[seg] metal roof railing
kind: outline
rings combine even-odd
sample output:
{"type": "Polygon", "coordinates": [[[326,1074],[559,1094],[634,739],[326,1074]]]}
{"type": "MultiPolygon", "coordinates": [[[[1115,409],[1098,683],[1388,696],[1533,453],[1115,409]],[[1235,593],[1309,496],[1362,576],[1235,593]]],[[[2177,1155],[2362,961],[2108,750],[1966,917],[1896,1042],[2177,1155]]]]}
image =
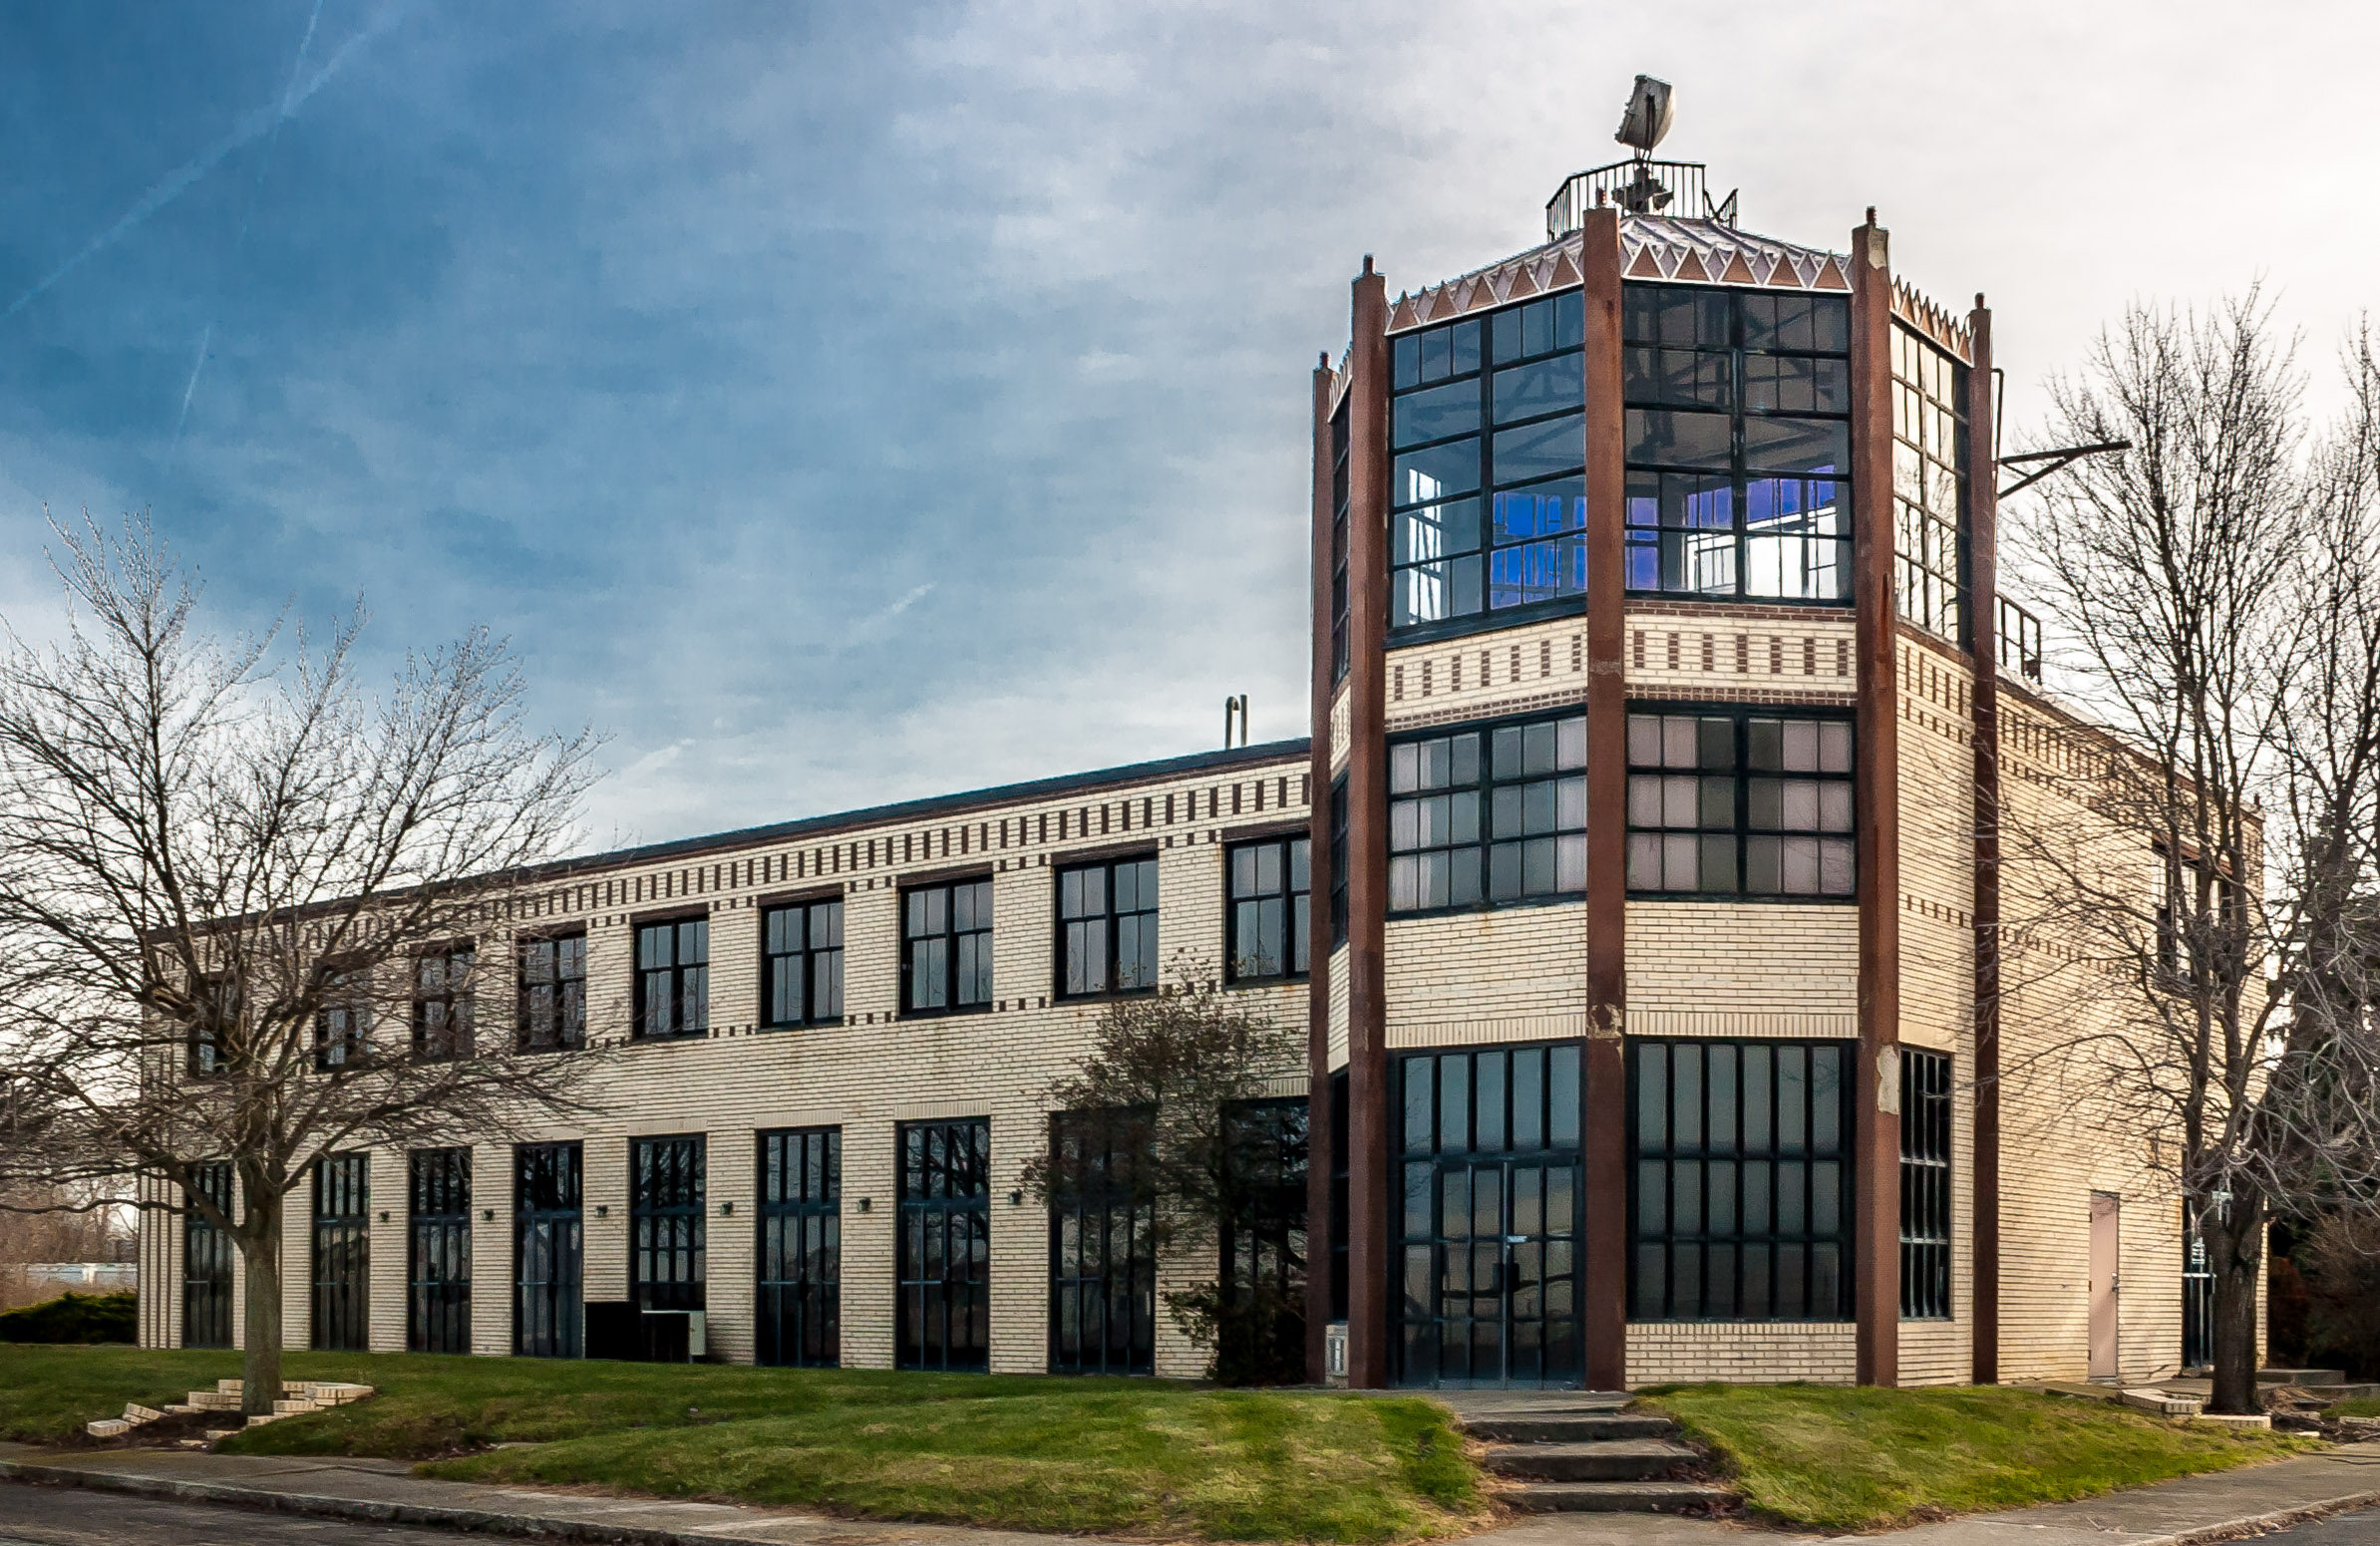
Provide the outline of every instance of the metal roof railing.
{"type": "Polygon", "coordinates": [[[1657,160],[1638,157],[1575,173],[1566,179],[1546,206],[1547,240],[1557,240],[1581,228],[1586,211],[1607,205],[1634,214],[1710,220],[1733,227],[1736,222],[1737,193],[1732,189],[1723,201],[1715,202],[1709,196],[1705,163],[1657,160]]]}

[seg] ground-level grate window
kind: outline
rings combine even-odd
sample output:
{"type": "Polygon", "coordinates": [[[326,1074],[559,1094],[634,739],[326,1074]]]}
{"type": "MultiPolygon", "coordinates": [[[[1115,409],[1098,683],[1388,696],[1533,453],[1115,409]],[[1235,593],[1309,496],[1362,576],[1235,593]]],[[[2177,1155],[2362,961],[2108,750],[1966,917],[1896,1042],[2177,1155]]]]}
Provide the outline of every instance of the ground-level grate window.
{"type": "Polygon", "coordinates": [[[1901,1108],[1900,1135],[1900,1316],[1905,1319],[1949,1319],[1950,1314],[1952,1068],[1947,1055],[1902,1048],[1900,1057],[1901,1108]]]}
{"type": "Polygon", "coordinates": [[[1147,1114],[1130,1109],[1058,1113],[1053,1119],[1052,1192],[1050,1207],[1050,1371],[1075,1374],[1150,1374],[1153,1369],[1156,1261],[1151,1237],[1152,1201],[1148,1161],[1152,1135],[1147,1114]]]}
{"type": "Polygon", "coordinates": [[[409,1156],[408,1351],[460,1354],[471,1352],[471,1150],[457,1147],[413,1151],[409,1156]]]}
{"type": "Polygon", "coordinates": [[[1844,1320],[1853,1314],[1851,1279],[1850,1052],[1836,1043],[1631,1042],[1630,1316],[1637,1320],[1844,1320]]]}
{"type": "Polygon", "coordinates": [[[695,1311],[705,1309],[705,1139],[699,1135],[636,1139],[631,1152],[632,1296],[641,1309],[651,1311],[695,1311]]]}
{"type": "Polygon", "coordinates": [[[760,1133],[761,1222],[757,1360],[763,1365],[837,1368],[840,1363],[840,1229],[841,1131],[836,1128],[809,1128],[760,1133]]]}
{"type": "Polygon", "coordinates": [[[896,1365],[908,1369],[981,1370],[986,1367],[988,1340],[988,1120],[979,1118],[903,1124],[897,1129],[901,1160],[896,1365]]]}
{"type": "MultiPolygon", "coordinates": [[[[235,1249],[231,1236],[193,1208],[183,1218],[184,1251],[182,1345],[186,1348],[229,1348],[232,1344],[232,1308],[235,1249]]],[[[225,1160],[195,1166],[194,1182],[198,1190],[228,1218],[232,1208],[232,1166],[225,1160]]]]}
{"type": "Polygon", "coordinates": [[[515,1149],[514,1204],[514,1353],[525,1357],[579,1358],[582,1346],[582,1150],[578,1143],[523,1145],[515,1149]]]}
{"type": "Polygon", "coordinates": [[[324,1157],[316,1164],[312,1234],[312,1345],[316,1350],[364,1351],[368,1344],[369,1222],[369,1155],[358,1153],[324,1157]]]}

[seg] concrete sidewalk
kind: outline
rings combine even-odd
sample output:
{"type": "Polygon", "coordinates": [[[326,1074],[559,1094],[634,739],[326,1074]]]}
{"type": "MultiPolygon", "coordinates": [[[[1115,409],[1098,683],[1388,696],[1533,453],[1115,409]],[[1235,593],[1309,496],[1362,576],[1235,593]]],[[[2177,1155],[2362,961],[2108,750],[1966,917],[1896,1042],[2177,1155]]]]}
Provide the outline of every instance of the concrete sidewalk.
{"type": "MultiPolygon", "coordinates": [[[[360,1522],[429,1526],[624,1546],[1051,1546],[1052,1537],[1011,1531],[836,1518],[800,1512],[421,1479],[402,1461],[230,1455],[186,1451],[54,1449],[0,1442],[0,1478],[201,1502],[229,1503],[360,1522]]],[[[2084,1501],[1971,1516],[1880,1537],[1839,1537],[1843,1540],[1890,1540],[1894,1546],[2187,1546],[2380,1501],[2380,1442],[2344,1446],[2322,1455],[2147,1486],[2084,1501]]],[[[1753,1546],[1759,1540],[1816,1542],[1731,1522],[1630,1514],[1533,1515],[1478,1538],[1495,1546],[1753,1546]]]]}

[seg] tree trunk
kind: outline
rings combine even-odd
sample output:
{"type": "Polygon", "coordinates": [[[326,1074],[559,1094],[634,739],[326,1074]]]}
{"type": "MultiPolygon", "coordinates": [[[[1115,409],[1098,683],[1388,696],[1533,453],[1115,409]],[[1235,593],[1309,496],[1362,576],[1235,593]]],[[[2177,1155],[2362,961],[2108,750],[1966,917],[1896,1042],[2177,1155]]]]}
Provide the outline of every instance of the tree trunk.
{"type": "Polygon", "coordinates": [[[2218,1413],[2253,1414],[2263,1410],[2257,1394],[2257,1314],[2264,1222],[2260,1198],[2233,1198],[2225,1225],[2209,1233],[2212,1289],[2212,1391],[2209,1410],[2218,1413]]]}
{"type": "Polygon", "coordinates": [[[281,1197],[276,1194],[262,1199],[250,1192],[237,1240],[241,1251],[245,1291],[243,1355],[243,1416],[269,1415],[282,1390],[281,1368],[283,1332],[281,1265],[281,1197]]]}

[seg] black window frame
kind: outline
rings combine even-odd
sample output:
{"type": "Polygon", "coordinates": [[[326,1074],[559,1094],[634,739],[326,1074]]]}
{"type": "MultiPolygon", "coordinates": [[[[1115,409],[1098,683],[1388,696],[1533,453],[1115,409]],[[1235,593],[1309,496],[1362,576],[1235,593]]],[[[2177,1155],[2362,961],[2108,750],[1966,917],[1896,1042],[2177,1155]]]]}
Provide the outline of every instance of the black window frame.
{"type": "Polygon", "coordinates": [[[1952,1318],[1952,1221],[1953,1064],[1949,1054],[1904,1046],[1899,1051],[1900,1119],[1899,1160],[1899,1315],[1902,1320],[1948,1320],[1952,1318]]]}
{"type": "Polygon", "coordinates": [[[830,1126],[766,1130],[756,1134],[758,1153],[759,1238],[757,1244],[756,1363],[772,1367],[841,1368],[840,1331],[842,1128],[830,1126]]]}
{"type": "Polygon", "coordinates": [[[992,876],[985,874],[904,886],[899,890],[900,951],[900,1014],[906,1019],[990,1012],[993,1004],[996,911],[992,876]],[[918,947],[939,943],[939,1003],[919,1003],[918,980],[926,968],[918,947]],[[961,999],[972,986],[962,974],[970,955],[980,982],[980,996],[961,999]],[[980,926],[960,929],[962,889],[971,895],[964,915],[980,918],[980,926]],[[940,896],[940,926],[933,925],[933,897],[940,896]],[[917,916],[920,902],[926,907],[926,917],[917,916]]]}
{"type": "Polygon", "coordinates": [[[1392,917],[1425,917],[1527,906],[1561,905],[1584,901],[1585,879],[1587,738],[1585,712],[1581,707],[1470,722],[1390,737],[1383,766],[1387,780],[1387,914],[1392,917]],[[1448,901],[1424,904],[1424,857],[1448,854],[1448,901]],[[1510,743],[1525,760],[1540,741],[1551,755],[1550,765],[1538,771],[1498,772],[1504,748],[1510,743]],[[1444,842],[1423,841],[1430,800],[1446,799],[1448,828],[1444,842]],[[1529,889],[1528,867],[1538,844],[1553,870],[1551,889],[1529,889]],[[1510,852],[1523,888],[1501,897],[1493,890],[1503,852],[1510,852]],[[1533,789],[1545,788],[1553,825],[1541,831],[1528,831],[1533,789]],[[1458,900],[1465,853],[1476,856],[1476,894],[1458,900]],[[1415,903],[1399,905],[1400,862],[1411,860],[1415,903]],[[1433,748],[1444,744],[1447,782],[1428,782],[1433,748]],[[1522,830],[1499,836],[1497,824],[1508,804],[1524,822],[1522,830]],[[1411,806],[1412,842],[1400,848],[1400,805],[1411,806]],[[1576,885],[1561,885],[1565,850],[1574,866],[1576,885]],[[1414,771],[1413,787],[1399,788],[1407,763],[1414,771]],[[1575,808],[1564,815],[1565,794],[1575,808]]]}
{"type": "MultiPolygon", "coordinates": [[[[1859,843],[1858,729],[1853,711],[1789,706],[1631,701],[1628,707],[1624,813],[1628,897],[1643,899],[1744,901],[1856,906],[1860,871],[1859,843]],[[1731,724],[1730,762],[1725,769],[1705,760],[1712,747],[1697,731],[1697,760],[1692,768],[1665,762],[1658,768],[1643,764],[1638,721],[1682,719],[1731,724]],[[1669,838],[1694,838],[1697,871],[1714,850],[1731,854],[1733,886],[1685,889],[1639,884],[1640,838],[1661,839],[1662,879],[1668,880],[1669,838]],[[1823,727],[1814,740],[1822,766],[1807,771],[1782,767],[1788,734],[1781,729],[1778,769],[1752,767],[1754,722],[1842,727],[1844,752],[1841,769],[1824,767],[1828,737],[1823,727]],[[1811,891],[1751,889],[1756,843],[1775,841],[1781,888],[1790,839],[1810,839],[1823,886],[1832,843],[1845,869],[1842,888],[1811,891]],[[1801,781],[1844,788],[1847,811],[1841,826],[1791,827],[1782,826],[1783,783],[1801,781]],[[1695,779],[1695,826],[1671,825],[1672,780],[1695,779]],[[1779,781],[1779,825],[1755,825],[1754,783],[1779,781]],[[1730,780],[1728,826],[1717,825],[1707,780],[1722,776],[1730,780]],[[1647,796],[1663,805],[1662,825],[1639,824],[1647,796]],[[1651,795],[1640,795],[1640,778],[1655,781],[1651,795]]],[[[1831,802],[1825,786],[1817,794],[1822,821],[1831,802]]],[[[1658,732],[1666,758],[1669,729],[1658,732]]]]}
{"type": "Polygon", "coordinates": [[[1967,394],[1969,366],[1895,317],[1891,327],[1891,362],[1895,602],[1899,618],[1961,649],[1971,648],[1971,563],[1967,394]]]}
{"type": "Polygon", "coordinates": [[[1054,993],[1059,999],[1074,1000],[1141,995],[1156,991],[1159,973],[1160,880],[1158,854],[1153,850],[1053,865],[1054,993]],[[1118,879],[1129,871],[1134,908],[1121,909],[1118,879]],[[1087,970],[1091,953],[1099,957],[1099,979],[1093,984],[1087,970]],[[1097,897],[1089,895],[1096,876],[1097,897]]]}
{"type": "Polygon", "coordinates": [[[522,1053],[581,1051],[586,1041],[586,931],[582,929],[522,936],[515,943],[515,1049],[522,1053]]]}
{"type": "Polygon", "coordinates": [[[370,1233],[370,1152],[352,1151],[322,1156],[314,1164],[310,1242],[310,1347],[316,1351],[369,1351],[370,1233]]]}
{"type": "MultiPolygon", "coordinates": [[[[1628,594],[1842,609],[1854,605],[1851,569],[1854,519],[1849,296],[1843,293],[1629,281],[1622,288],[1622,418],[1627,506],[1623,514],[1623,586],[1628,594]],[[1720,527],[1666,522],[1668,478],[1711,484],[1723,479],[1729,502],[1727,558],[1733,584],[1726,588],[1668,583],[1673,541],[1662,533],[1719,532],[1720,527]],[[1750,588],[1756,541],[1778,541],[1780,562],[1789,542],[1834,543],[1832,571],[1837,586],[1834,596],[1756,592],[1750,588]],[[1770,422],[1840,427],[1845,464],[1836,472],[1752,464],[1768,459],[1749,452],[1749,425],[1770,422]],[[1840,408],[1752,408],[1755,363],[1772,361],[1808,362],[1815,398],[1820,377],[1833,375],[1840,408]],[[1688,455],[1661,456],[1652,448],[1653,414],[1725,413],[1730,447],[1724,465],[1688,455]],[[1802,483],[1802,517],[1827,513],[1836,530],[1756,533],[1751,494],[1763,481],[1802,483]],[[1772,322],[1763,333],[1747,307],[1802,305],[1840,309],[1841,348],[1819,347],[1814,323],[1811,344],[1796,346],[1783,342],[1784,322],[1772,322]],[[1725,342],[1705,338],[1707,317],[1694,321],[1689,339],[1664,338],[1662,321],[1648,322],[1648,301],[1671,300],[1726,307],[1725,342]],[[1692,357],[1691,385],[1680,395],[1664,395],[1663,355],[1692,357]],[[1637,584],[1641,552],[1653,553],[1655,584],[1637,584]],[[1817,504],[1812,484],[1833,484],[1832,502],[1817,504]],[[1652,520],[1641,519],[1647,497],[1653,501],[1652,520]],[[1695,395],[1717,390],[1723,403],[1695,395]]],[[[1680,536],[1676,549],[1702,545],[1680,536]]]]}
{"type": "Polygon", "coordinates": [[[643,1311],[704,1311],[707,1306],[707,1140],[703,1133],[632,1136],[629,1151],[629,1298],[643,1311]]]}
{"type": "Polygon", "coordinates": [[[1390,338],[1387,633],[1398,644],[1453,637],[1580,611],[1585,600],[1584,384],[1584,291],[1572,287],[1446,323],[1404,331],[1390,338]],[[1468,449],[1476,453],[1477,466],[1442,493],[1401,485],[1400,465],[1468,449]],[[1401,424],[1401,406],[1468,399],[1469,422],[1449,428],[1401,424]],[[1562,430],[1573,429],[1567,454],[1516,475],[1496,464],[1507,442],[1517,464],[1523,445],[1559,444],[1562,430]],[[1576,378],[1574,392],[1502,403],[1498,393],[1557,377],[1565,364],[1576,378]],[[1427,589],[1442,596],[1435,616],[1408,603],[1427,589]],[[1499,591],[1521,594],[1499,605],[1499,591]],[[1549,522],[1542,501],[1556,500],[1549,522]],[[1530,501],[1525,520],[1518,500],[1530,501]]]}
{"type": "Polygon", "coordinates": [[[774,903],[763,909],[761,925],[761,1028],[770,1030],[842,1025],[844,1016],[846,898],[839,894],[774,903]],[[796,976],[795,993],[801,1012],[789,1019],[782,1012],[787,962],[796,976]],[[796,927],[796,936],[789,949],[781,933],[790,920],[796,927]],[[832,937],[821,941],[822,932],[832,937]]]}
{"type": "Polygon", "coordinates": [[[454,1061],[474,1056],[476,1028],[476,948],[473,941],[461,940],[415,952],[410,964],[413,979],[410,1008],[413,1054],[417,1061],[454,1061]]]}
{"type": "Polygon", "coordinates": [[[1332,681],[1334,685],[1348,677],[1351,667],[1351,538],[1350,499],[1351,394],[1344,395],[1331,414],[1330,425],[1332,453],[1331,617],[1332,681]]]}
{"type": "MultiPolygon", "coordinates": [[[[1224,1202],[1217,1229],[1218,1290],[1249,1308],[1260,1294],[1274,1299],[1273,1345],[1218,1348],[1218,1373],[1263,1381],[1303,1382],[1305,1366],[1306,1290],[1311,1267],[1308,1230],[1311,1098],[1303,1095],[1269,1097],[1232,1103],[1224,1108],[1224,1202]]],[[[1263,1324],[1262,1317],[1241,1317],[1235,1324],[1263,1324]]]]}
{"type": "Polygon", "coordinates": [[[342,1070],[359,1067],[369,1061],[374,1020],[369,966],[359,964],[326,968],[315,1020],[313,1067],[317,1073],[334,1074],[342,1070]]]}
{"type": "Polygon", "coordinates": [[[187,1029],[185,1071],[189,1078],[200,1080],[218,1078],[231,1071],[232,1053],[221,1045],[218,1031],[227,1024],[236,1034],[238,1027],[238,980],[232,972],[208,973],[201,977],[194,1007],[195,1017],[187,1029]]]}
{"type": "Polygon", "coordinates": [[[1348,944],[1350,921],[1349,896],[1350,801],[1348,773],[1342,773],[1333,780],[1329,791],[1328,827],[1330,874],[1329,904],[1332,945],[1334,949],[1348,944]]]}
{"type": "Polygon", "coordinates": [[[1148,1113],[1134,1108],[1053,1112],[1050,1127],[1048,1372],[1054,1375],[1152,1375],[1156,1317],[1155,1198],[1150,1176],[1154,1139],[1148,1113]]]}
{"type": "Polygon", "coordinates": [[[1223,858],[1225,981],[1236,986],[1302,981],[1310,976],[1311,836],[1302,830],[1228,843],[1223,858]],[[1261,941],[1273,909],[1277,911],[1285,938],[1278,958],[1260,955],[1253,959],[1257,968],[1277,959],[1278,970],[1248,970],[1242,943],[1252,928],[1261,941]],[[1265,856],[1270,853],[1279,884],[1268,887],[1264,884],[1265,856]]]}
{"type": "MultiPolygon", "coordinates": [[[[182,1223],[181,1348],[229,1349],[233,1344],[232,1313],[237,1250],[231,1233],[217,1225],[185,1197],[182,1223]]],[[[233,1168],[229,1160],[203,1161],[191,1167],[193,1186],[228,1218],[235,1218],[233,1168]]]]}
{"type": "Polygon", "coordinates": [[[408,1154],[407,1271],[407,1350],[413,1353],[469,1354],[472,1350],[472,1151],[468,1146],[410,1150],[408,1154]]]}
{"type": "Polygon", "coordinates": [[[1856,1109],[1853,1093],[1857,1042],[1629,1038],[1627,1045],[1628,1116],[1628,1312],[1631,1322],[1805,1323],[1854,1321],[1856,1109]],[[1714,1095],[1721,1082],[1708,1076],[1713,1051],[1725,1052],[1735,1071],[1724,1105],[1714,1095]],[[1723,1172],[1730,1228],[1713,1228],[1709,1203],[1723,1188],[1705,1184],[1723,1172]],[[1789,1106],[1787,1070],[1799,1065],[1800,1100],[1789,1106]],[[1692,1099],[1681,1101],[1683,1067],[1695,1069],[1692,1099]],[[1648,1132],[1647,1111],[1656,1092],[1662,1107],[1660,1124],[1648,1132]],[[1677,1282],[1689,1272],[1694,1280],[1692,1300],[1682,1305],[1677,1282]],[[1676,1207],[1688,1185],[1693,1205],[1686,1228],[1676,1207]],[[1780,1295],[1791,1250],[1794,1293],[1780,1295]],[[1725,1304],[1714,1307],[1713,1288],[1720,1279],[1727,1283],[1725,1304]],[[1724,1113],[1734,1131],[1719,1136],[1713,1119],[1724,1113]],[[1649,1267],[1659,1261],[1659,1295],[1653,1295],[1649,1267]],[[1647,1081],[1648,1060],[1659,1068],[1657,1087],[1647,1081]],[[1760,1228],[1745,1204],[1758,1195],[1760,1228]],[[1688,1103],[1694,1111],[1691,1127],[1677,1118],[1688,1103]],[[1762,1285],[1757,1308],[1749,1290],[1762,1285]],[[1762,1252],[1752,1271],[1750,1249],[1762,1252]]]}
{"type": "Polygon", "coordinates": [[[982,1373],[988,1366],[991,1279],[989,1264],[990,1118],[967,1117],[897,1123],[895,1132],[898,1196],[897,1303],[894,1331],[896,1369],[982,1373]]]}
{"type": "Polygon", "coordinates": [[[633,1005],[632,1038],[639,1042],[666,1042],[701,1039],[708,1036],[709,915],[708,910],[636,921],[633,927],[633,1005]],[[668,959],[648,954],[648,946],[667,941],[668,959]],[[669,1016],[664,1024],[655,1015],[656,1006],[666,1006],[669,1016]],[[689,954],[699,954],[700,960],[687,959],[689,954]]]}
{"type": "Polygon", "coordinates": [[[512,1353],[522,1357],[579,1358],[583,1348],[584,1282],[584,1151],[580,1140],[515,1145],[513,1150],[512,1353]]]}

